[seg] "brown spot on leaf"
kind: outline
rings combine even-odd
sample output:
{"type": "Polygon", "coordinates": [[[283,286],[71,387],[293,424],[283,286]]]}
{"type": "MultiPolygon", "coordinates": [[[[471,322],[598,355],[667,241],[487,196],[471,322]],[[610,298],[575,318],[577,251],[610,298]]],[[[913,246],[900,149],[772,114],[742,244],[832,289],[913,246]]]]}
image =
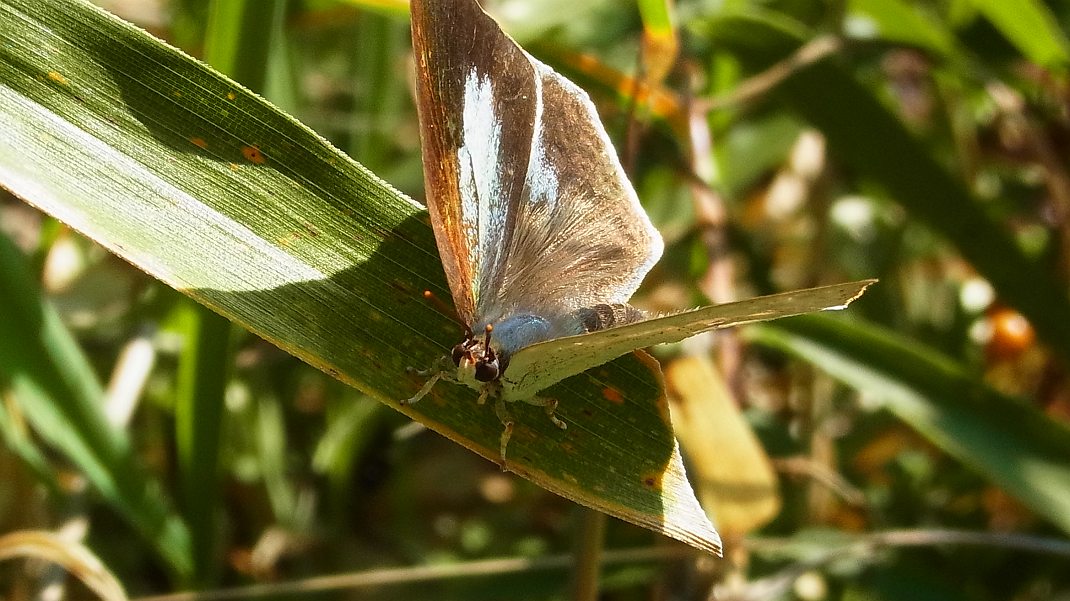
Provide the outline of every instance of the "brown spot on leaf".
{"type": "Polygon", "coordinates": [[[244,146],[242,149],[243,156],[249,161],[255,164],[262,164],[267,160],[261,150],[256,146],[244,146]]]}
{"type": "Polygon", "coordinates": [[[623,395],[619,391],[614,388],[610,387],[605,387],[602,391],[602,396],[612,403],[617,404],[622,404],[624,401],[623,395]]]}
{"type": "Polygon", "coordinates": [[[651,490],[658,491],[662,490],[662,478],[663,474],[659,473],[654,474],[648,474],[643,477],[642,482],[643,486],[651,490]]]}
{"type": "Polygon", "coordinates": [[[208,147],[208,143],[205,139],[198,137],[190,137],[190,142],[194,145],[202,149],[206,149],[208,147]]]}
{"type": "Polygon", "coordinates": [[[58,84],[64,85],[68,85],[68,81],[65,76],[60,73],[56,71],[49,71],[47,75],[48,79],[58,84]]]}

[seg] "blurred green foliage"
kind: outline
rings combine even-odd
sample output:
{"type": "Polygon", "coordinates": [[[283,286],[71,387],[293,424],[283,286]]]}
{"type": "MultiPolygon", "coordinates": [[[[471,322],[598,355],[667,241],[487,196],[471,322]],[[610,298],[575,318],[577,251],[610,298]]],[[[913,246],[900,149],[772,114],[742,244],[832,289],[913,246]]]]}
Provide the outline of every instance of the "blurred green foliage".
{"type": "MultiPolygon", "coordinates": [[[[835,281],[873,277],[882,279],[843,319],[808,318],[749,329],[727,378],[770,456],[797,459],[843,480],[839,489],[792,471],[781,478],[782,511],[765,529],[728,544],[732,563],[712,574],[703,562],[638,563],[605,569],[604,598],[706,598],[712,583],[739,569],[743,587],[772,599],[1044,599],[1070,595],[1067,554],[1031,554],[995,536],[985,544],[846,553],[815,562],[843,545],[844,537],[894,529],[954,528],[1065,541],[1070,530],[1070,300],[1069,45],[1070,5],[1061,2],[981,0],[809,0],[644,2],[505,0],[491,7],[522,45],[589,89],[668,248],[637,300],[646,306],[667,309],[835,281]],[[669,47],[642,43],[644,32],[663,31],[667,13],[678,34],[677,55],[649,57],[669,47]],[[632,78],[653,57],[673,65],[663,78],[632,78]],[[786,538],[773,552],[763,537],[786,538]]],[[[569,550],[580,514],[567,502],[513,477],[255,337],[235,331],[173,292],[13,198],[4,198],[0,252],[0,531],[55,527],[75,515],[90,518],[89,545],[134,595],[422,564],[452,564],[501,555],[538,557],[569,550]],[[119,373],[135,379],[132,417],[117,410],[119,373]],[[134,363],[137,341],[151,342],[148,365],[134,363]]],[[[261,92],[400,190],[421,198],[422,185],[405,7],[386,1],[239,2],[180,0],[160,4],[113,0],[106,6],[261,92]]],[[[535,569],[382,588],[360,597],[405,598],[565,598],[565,580],[535,569]]],[[[0,590],[24,594],[46,580],[21,564],[0,565],[0,590]]],[[[658,545],[647,532],[612,521],[605,536],[609,548],[658,545]]]]}

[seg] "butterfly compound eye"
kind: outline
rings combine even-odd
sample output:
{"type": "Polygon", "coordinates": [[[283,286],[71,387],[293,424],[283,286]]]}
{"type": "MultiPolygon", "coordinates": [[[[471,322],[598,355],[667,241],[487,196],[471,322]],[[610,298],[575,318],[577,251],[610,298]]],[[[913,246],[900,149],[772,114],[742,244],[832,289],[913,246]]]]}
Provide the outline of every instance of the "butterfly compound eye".
{"type": "Polygon", "coordinates": [[[477,361],[475,369],[475,379],[482,382],[488,382],[497,379],[499,375],[499,364],[496,357],[487,361],[483,360],[477,361]]]}
{"type": "Polygon", "coordinates": [[[462,360],[467,352],[467,350],[464,345],[464,343],[459,343],[453,347],[452,352],[452,359],[455,365],[459,367],[462,360]]]}

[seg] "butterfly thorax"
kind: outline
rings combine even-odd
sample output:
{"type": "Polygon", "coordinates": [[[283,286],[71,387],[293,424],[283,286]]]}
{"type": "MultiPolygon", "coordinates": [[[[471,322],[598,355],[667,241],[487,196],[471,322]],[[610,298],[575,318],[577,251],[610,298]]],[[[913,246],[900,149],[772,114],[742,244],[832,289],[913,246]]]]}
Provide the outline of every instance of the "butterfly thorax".
{"type": "Polygon", "coordinates": [[[600,304],[550,316],[543,316],[528,312],[515,313],[493,322],[483,322],[468,330],[465,340],[453,347],[452,358],[457,368],[457,380],[479,391],[485,383],[499,380],[505,372],[510,358],[515,352],[543,341],[586,333],[638,321],[645,316],[641,311],[627,304],[616,303],[612,304],[600,304]]]}
{"type": "Polygon", "coordinates": [[[454,347],[451,357],[458,368],[457,378],[471,387],[479,389],[483,383],[498,380],[504,372],[513,353],[520,349],[542,341],[570,333],[576,327],[569,327],[559,318],[549,318],[529,313],[517,313],[492,322],[484,321],[471,328],[463,341],[454,347]],[[566,333],[561,333],[564,324],[566,333]],[[471,334],[472,330],[481,334],[471,334]]]}

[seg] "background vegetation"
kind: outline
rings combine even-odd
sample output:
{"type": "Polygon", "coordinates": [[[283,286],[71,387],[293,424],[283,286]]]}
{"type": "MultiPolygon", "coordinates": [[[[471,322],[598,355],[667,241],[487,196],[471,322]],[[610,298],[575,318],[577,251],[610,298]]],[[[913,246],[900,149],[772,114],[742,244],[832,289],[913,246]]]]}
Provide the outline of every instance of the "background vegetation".
{"type": "MultiPolygon", "coordinates": [[[[878,277],[882,281],[844,315],[796,318],[661,349],[677,429],[696,491],[726,540],[724,563],[622,522],[599,517],[510,474],[212,313],[12,196],[3,196],[0,253],[0,534],[0,556],[37,552],[89,570],[97,556],[132,596],[271,583],[239,594],[290,597],[537,599],[590,596],[594,579],[607,599],[681,598],[814,599],[1070,599],[1070,296],[1070,180],[1067,170],[1070,5],[1029,0],[686,1],[508,0],[490,6],[522,46],[590,91],[651,216],[665,235],[668,251],[635,300],[646,308],[667,310],[842,280],[878,277]],[[301,580],[352,572],[347,581],[301,580]],[[28,533],[59,531],[57,540],[28,533]]],[[[387,0],[111,1],[105,7],[209,63],[286,110],[399,190],[421,199],[422,185],[405,5],[387,0]]],[[[21,1],[2,0],[0,184],[38,205],[49,194],[22,176],[44,134],[15,127],[46,103],[25,90],[80,85],[71,105],[47,105],[76,132],[91,133],[104,150],[77,164],[54,148],[56,177],[131,157],[147,169],[132,180],[162,174],[214,199],[214,188],[251,185],[237,164],[205,169],[195,151],[180,160],[138,154],[151,121],[108,120],[108,103],[132,105],[174,128],[167,102],[123,87],[129,79],[158,91],[123,44],[99,41],[98,55],[114,53],[115,77],[80,83],[78,64],[24,82],[19,69],[59,49],[27,42],[44,33],[21,1]],[[98,121],[78,121],[96,101],[98,121]]],[[[0,563],[0,588],[8,598],[29,598],[58,583],[79,599],[92,594],[53,568],[20,560],[0,563]]],[[[90,202],[119,202],[149,196],[121,180],[111,195],[82,190],[90,202]]],[[[57,12],[72,45],[94,39],[91,24],[57,12]]],[[[382,304],[413,318],[419,290],[404,290],[382,304]]],[[[414,271],[435,287],[435,262],[417,257],[414,271]]],[[[134,245],[163,232],[124,224],[134,245]]],[[[234,269],[203,280],[231,284],[243,275],[237,254],[234,269]]],[[[392,362],[411,342],[399,339],[381,353],[392,362]]],[[[239,149],[248,164],[262,162],[259,145],[239,149]]],[[[465,419],[484,419],[475,408],[447,405],[465,419]]],[[[315,164],[289,164],[298,174],[316,180],[315,164]]],[[[352,185],[361,193],[379,194],[362,178],[352,185]]],[[[289,194],[268,181],[260,194],[289,194]]],[[[230,307],[210,291],[193,296],[230,307]]],[[[198,75],[176,60],[169,72],[198,75]]],[[[264,144],[272,160],[287,153],[264,144]]]]}

